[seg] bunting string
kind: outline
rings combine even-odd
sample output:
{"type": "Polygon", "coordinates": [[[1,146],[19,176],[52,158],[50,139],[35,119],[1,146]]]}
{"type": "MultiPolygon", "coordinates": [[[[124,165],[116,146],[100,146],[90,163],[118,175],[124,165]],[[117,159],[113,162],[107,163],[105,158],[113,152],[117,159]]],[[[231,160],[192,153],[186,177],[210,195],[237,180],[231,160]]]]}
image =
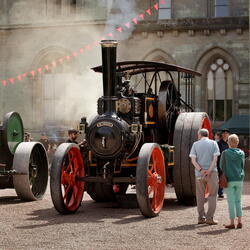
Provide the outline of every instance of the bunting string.
{"type": "MultiPolygon", "coordinates": [[[[22,73],[14,77],[10,77],[6,79],[1,80],[2,84],[3,87],[7,87],[9,85],[13,85],[17,81],[21,82],[24,78],[29,77],[34,77],[37,75],[39,75],[47,72],[51,69],[63,64],[64,63],[71,60],[72,58],[85,54],[85,52],[91,51],[93,48],[99,46],[99,41],[95,41],[91,43],[84,46],[76,51],[75,51],[70,55],[65,56],[65,57],[54,60],[52,62],[45,65],[36,69],[33,69],[28,72],[22,73]]],[[[159,9],[159,5],[160,4],[156,3],[154,5],[146,10],[142,13],[121,25],[117,27],[116,28],[114,32],[109,32],[109,33],[99,39],[104,41],[107,37],[109,39],[115,37],[115,32],[120,33],[118,34],[125,32],[133,26],[131,25],[138,25],[138,22],[141,21],[145,20],[145,15],[152,16],[153,12],[154,11],[158,11],[159,9]]],[[[161,4],[164,4],[164,0],[161,0],[161,4]]]]}

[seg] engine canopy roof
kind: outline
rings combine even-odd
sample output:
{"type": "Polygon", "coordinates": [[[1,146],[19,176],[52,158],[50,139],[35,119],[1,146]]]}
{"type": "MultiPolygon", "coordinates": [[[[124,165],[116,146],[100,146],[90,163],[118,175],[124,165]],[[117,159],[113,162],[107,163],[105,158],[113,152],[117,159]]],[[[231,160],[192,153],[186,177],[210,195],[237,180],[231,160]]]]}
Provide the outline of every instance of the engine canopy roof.
{"type": "MultiPolygon", "coordinates": [[[[148,61],[124,61],[120,62],[116,62],[116,72],[120,72],[124,75],[128,74],[130,75],[134,75],[149,72],[158,72],[162,71],[169,72],[181,72],[189,74],[193,76],[201,76],[201,73],[195,71],[187,68],[182,67],[172,64],[163,63],[148,61]]],[[[98,67],[93,67],[92,70],[99,73],[102,73],[102,66],[96,66],[98,67]]]]}

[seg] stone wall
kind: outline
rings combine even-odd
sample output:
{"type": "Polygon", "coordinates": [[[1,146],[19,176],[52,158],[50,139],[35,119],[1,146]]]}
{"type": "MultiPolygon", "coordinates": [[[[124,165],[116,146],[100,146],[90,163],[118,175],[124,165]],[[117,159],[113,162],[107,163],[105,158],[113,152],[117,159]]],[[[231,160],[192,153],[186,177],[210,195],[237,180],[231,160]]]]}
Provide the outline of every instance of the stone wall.
{"type": "MultiPolygon", "coordinates": [[[[178,22],[171,20],[163,24],[155,23],[145,23],[137,27],[131,38],[123,42],[120,51],[124,51],[122,58],[127,60],[144,59],[148,59],[149,54],[151,60],[156,59],[160,53],[163,60],[196,70],[201,71],[203,66],[198,64],[206,54],[207,58],[214,49],[223,56],[225,54],[232,59],[237,68],[235,74],[238,74],[235,84],[234,113],[249,113],[249,56],[248,58],[249,45],[248,18],[237,19],[223,19],[214,20],[210,23],[205,19],[197,19],[187,20],[183,19],[178,22]]],[[[196,87],[196,98],[195,102],[197,111],[205,110],[205,97],[203,91],[203,87],[198,80],[196,87]]],[[[233,64],[230,60],[228,63],[233,64]]]]}
{"type": "Polygon", "coordinates": [[[48,109],[44,110],[44,89],[42,83],[44,83],[43,77],[54,74],[70,74],[71,78],[63,79],[66,83],[62,83],[62,89],[67,89],[65,95],[60,98],[69,105],[58,111],[64,114],[66,123],[72,121],[72,115],[74,118],[72,127],[87,110],[88,114],[96,111],[96,102],[101,93],[102,88],[101,81],[97,83],[96,79],[101,80],[99,74],[97,78],[96,73],[91,73],[91,67],[101,64],[101,59],[100,46],[89,51],[84,48],[84,54],[79,54],[79,49],[90,43],[99,39],[99,34],[103,32],[104,26],[95,26],[91,25],[82,27],[82,26],[76,25],[72,26],[24,28],[13,31],[9,30],[4,32],[6,39],[3,46],[0,47],[0,51],[2,56],[0,62],[0,73],[9,77],[15,77],[26,72],[29,77],[23,77],[20,82],[16,77],[13,85],[8,82],[7,87],[0,86],[1,100],[0,110],[1,114],[14,110],[20,113],[24,121],[25,128],[28,130],[40,131],[43,129],[44,113],[53,111],[48,109]],[[44,66],[45,64],[49,64],[49,72],[43,69],[44,74],[37,74],[32,78],[30,72],[44,66]],[[57,59],[68,56],[71,56],[70,60],[64,60],[62,67],[57,59]],[[94,87],[95,92],[91,99],[88,95],[90,90],[94,87]],[[57,61],[57,66],[54,68],[50,62],[57,61]],[[79,55],[75,57],[71,54],[77,51],[79,55]],[[75,84],[75,78],[79,80],[75,84]],[[72,96],[67,93],[73,92],[72,96]],[[88,30],[92,31],[90,36],[88,30]],[[88,110],[91,106],[91,111],[88,110]]]}
{"type": "MultiPolygon", "coordinates": [[[[133,31],[122,38],[118,47],[118,60],[160,60],[173,63],[196,70],[202,70],[202,58],[211,56],[217,52],[230,58],[237,69],[235,86],[234,113],[249,113],[249,37],[248,0],[230,1],[232,17],[220,18],[208,18],[210,0],[181,0],[172,2],[172,19],[159,21],[156,10],[151,16],[145,14],[145,21],[139,23],[133,31]]],[[[44,62],[51,62],[61,56],[71,55],[76,50],[89,43],[100,39],[100,35],[108,31],[105,21],[106,17],[110,21],[118,14],[126,15],[122,11],[122,6],[118,5],[119,1],[103,0],[97,2],[107,5],[93,5],[94,1],[77,1],[78,9],[74,15],[70,10],[68,0],[62,0],[63,4],[60,15],[52,11],[53,7],[45,8],[45,1],[12,1],[2,0],[0,4],[0,75],[3,80],[42,67],[44,62]]],[[[53,69],[53,74],[75,74],[76,76],[63,85],[65,92],[74,92],[76,96],[67,95],[62,98],[68,101],[66,107],[57,110],[57,112],[65,112],[65,125],[70,124],[71,120],[75,124],[84,113],[93,114],[96,108],[96,99],[102,93],[101,77],[91,73],[90,67],[101,64],[100,46],[80,56],[74,57],[58,71],[53,69]],[[88,91],[89,86],[94,86],[95,93],[88,91]]],[[[14,86],[10,84],[6,87],[0,86],[0,120],[4,113],[13,110],[20,112],[23,118],[25,126],[28,130],[39,131],[43,130],[44,113],[51,110],[44,110],[44,101],[43,76],[39,75],[34,77],[28,76],[19,81],[16,78],[14,86]]],[[[197,111],[205,109],[204,87],[201,81],[196,81],[195,103],[197,111]]],[[[141,13],[151,6],[156,2],[151,0],[136,1],[136,5],[130,0],[125,3],[134,6],[133,13],[141,13]]]]}
{"type": "Polygon", "coordinates": [[[107,13],[111,5],[111,0],[90,1],[92,0],[76,0],[74,4],[71,4],[75,1],[67,0],[24,0],[0,0],[0,25],[27,25],[31,24],[34,25],[44,23],[66,22],[71,23],[72,21],[76,21],[83,20],[81,21],[105,20],[107,16],[107,13]]]}

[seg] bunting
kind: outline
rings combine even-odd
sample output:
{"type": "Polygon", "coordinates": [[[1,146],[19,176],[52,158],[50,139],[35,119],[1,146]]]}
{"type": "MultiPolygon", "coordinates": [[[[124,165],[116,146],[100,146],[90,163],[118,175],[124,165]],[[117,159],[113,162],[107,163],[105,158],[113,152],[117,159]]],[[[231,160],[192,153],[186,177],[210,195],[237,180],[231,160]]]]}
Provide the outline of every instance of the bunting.
{"type": "MultiPolygon", "coordinates": [[[[93,41],[92,43],[84,46],[85,47],[80,48],[76,51],[72,52],[72,54],[70,55],[64,56],[66,57],[56,59],[46,65],[43,66],[36,69],[37,70],[32,70],[28,73],[24,73],[20,74],[15,77],[10,77],[7,79],[2,80],[2,86],[6,87],[9,83],[14,84],[16,79],[20,81],[21,81],[26,77],[29,75],[33,78],[37,73],[42,74],[46,71],[48,72],[50,69],[50,67],[56,67],[59,65],[61,65],[66,62],[71,60],[74,57],[84,54],[85,50],[90,51],[93,47],[97,47],[100,43],[97,41],[93,41]]],[[[155,3],[143,13],[137,14],[139,15],[133,18],[129,21],[120,26],[115,29],[115,32],[121,33],[124,32],[132,27],[131,24],[138,25],[139,20],[145,20],[145,14],[152,16],[152,11],[158,11],[159,9],[159,5],[157,0],[157,3],[155,3]]],[[[114,38],[115,34],[110,32],[109,33],[105,35],[105,36],[109,38],[114,38]]],[[[163,5],[166,1],[162,0],[159,2],[163,5]]],[[[105,40],[105,37],[103,37],[99,40],[105,40]]]]}

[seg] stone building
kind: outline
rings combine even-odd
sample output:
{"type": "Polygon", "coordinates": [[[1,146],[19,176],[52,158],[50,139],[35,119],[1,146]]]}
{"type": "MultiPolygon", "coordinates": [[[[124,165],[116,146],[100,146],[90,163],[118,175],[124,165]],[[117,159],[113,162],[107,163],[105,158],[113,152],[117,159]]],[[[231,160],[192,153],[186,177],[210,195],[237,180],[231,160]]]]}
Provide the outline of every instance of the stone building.
{"type": "Polygon", "coordinates": [[[101,77],[90,71],[91,67],[101,64],[100,47],[95,45],[103,35],[112,34],[112,38],[119,38],[118,60],[146,60],[166,62],[176,64],[196,70],[202,73],[202,77],[196,80],[194,91],[195,96],[194,101],[196,111],[204,111],[208,112],[215,127],[227,120],[234,114],[249,114],[249,0],[139,0],[102,0],[96,1],[82,0],[2,0],[0,3],[0,76],[1,80],[0,95],[0,117],[5,113],[11,110],[15,110],[21,113],[26,129],[37,135],[42,131],[51,131],[55,128],[63,130],[67,127],[76,125],[80,117],[86,114],[91,117],[96,111],[96,100],[102,93],[101,77]],[[116,30],[122,27],[122,32],[116,30]]]}

